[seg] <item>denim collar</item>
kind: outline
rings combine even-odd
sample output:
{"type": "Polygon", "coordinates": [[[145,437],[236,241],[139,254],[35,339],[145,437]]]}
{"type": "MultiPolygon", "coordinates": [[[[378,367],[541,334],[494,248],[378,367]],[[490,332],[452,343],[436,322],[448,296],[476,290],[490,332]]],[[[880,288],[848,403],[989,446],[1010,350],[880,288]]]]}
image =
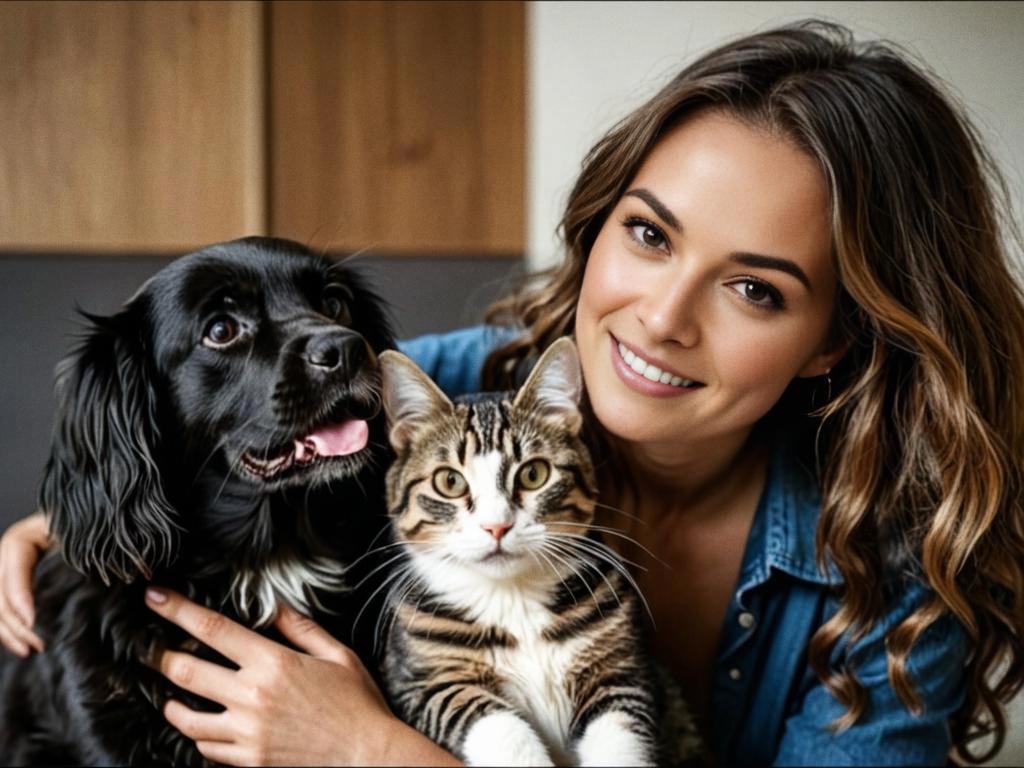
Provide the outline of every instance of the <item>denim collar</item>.
{"type": "Polygon", "coordinates": [[[775,440],[765,485],[748,538],[739,577],[737,595],[741,600],[744,593],[768,580],[773,571],[779,571],[797,579],[823,586],[842,584],[842,579],[838,569],[829,561],[827,576],[819,570],[815,557],[815,536],[821,505],[821,497],[814,471],[802,463],[786,440],[778,435],[775,440]]]}

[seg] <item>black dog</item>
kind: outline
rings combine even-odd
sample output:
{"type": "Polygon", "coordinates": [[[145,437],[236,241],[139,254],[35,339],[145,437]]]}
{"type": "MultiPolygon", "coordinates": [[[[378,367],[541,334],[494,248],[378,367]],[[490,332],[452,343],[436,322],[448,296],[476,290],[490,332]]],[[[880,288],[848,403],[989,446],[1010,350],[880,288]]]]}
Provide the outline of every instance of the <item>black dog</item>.
{"type": "Polygon", "coordinates": [[[142,662],[158,647],[187,647],[185,635],[144,607],[143,590],[149,581],[168,586],[255,628],[270,624],[278,600],[312,616],[346,641],[357,601],[342,587],[342,564],[357,560],[383,525],[381,473],[386,457],[375,354],[394,345],[382,304],[347,266],[331,263],[293,242],[249,237],[183,256],[150,279],[117,315],[89,318],[93,325],[79,348],[58,368],[59,410],[41,495],[61,552],[44,559],[37,573],[38,628],[48,650],[27,660],[6,659],[0,680],[0,763],[202,765],[206,760],[158,711],[169,695],[207,710],[217,706],[179,690],[142,662]]]}

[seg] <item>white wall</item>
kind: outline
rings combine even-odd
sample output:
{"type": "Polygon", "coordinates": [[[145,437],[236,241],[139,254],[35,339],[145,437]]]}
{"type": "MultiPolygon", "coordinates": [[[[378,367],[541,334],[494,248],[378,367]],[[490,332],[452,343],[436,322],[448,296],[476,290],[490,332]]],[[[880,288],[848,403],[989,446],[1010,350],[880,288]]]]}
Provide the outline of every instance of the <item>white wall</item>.
{"type": "MultiPolygon", "coordinates": [[[[612,124],[651,95],[688,60],[725,40],[810,15],[844,23],[862,36],[888,38],[921,56],[964,102],[992,148],[1016,194],[1017,220],[1024,220],[1024,58],[1024,3],[1004,2],[532,2],[528,9],[529,72],[528,259],[532,268],[544,267],[560,258],[554,231],[585,152],[612,124]]],[[[1024,698],[1019,697],[1012,708],[1010,742],[993,765],[1024,765],[1024,698]]]]}
{"type": "MultiPolygon", "coordinates": [[[[727,39],[811,15],[843,23],[864,36],[889,38],[919,55],[952,87],[978,123],[1015,190],[1024,189],[1024,2],[532,2],[528,7],[529,72],[528,77],[529,120],[528,165],[528,260],[532,267],[546,266],[559,258],[554,232],[585,152],[611,125],[656,92],[684,63],[727,39]]],[[[1024,205],[1018,193],[1015,209],[1024,213],[1024,205]]]]}

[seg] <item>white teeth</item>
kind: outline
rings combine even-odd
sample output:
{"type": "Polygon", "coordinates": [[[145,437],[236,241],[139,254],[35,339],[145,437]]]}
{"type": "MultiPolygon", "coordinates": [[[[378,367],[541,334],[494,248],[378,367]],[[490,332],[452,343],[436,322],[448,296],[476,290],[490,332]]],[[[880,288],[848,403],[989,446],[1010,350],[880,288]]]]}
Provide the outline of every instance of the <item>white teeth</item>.
{"type": "Polygon", "coordinates": [[[621,357],[631,369],[649,380],[682,388],[688,387],[696,383],[692,380],[684,379],[661,369],[637,356],[620,342],[617,346],[621,357]]]}

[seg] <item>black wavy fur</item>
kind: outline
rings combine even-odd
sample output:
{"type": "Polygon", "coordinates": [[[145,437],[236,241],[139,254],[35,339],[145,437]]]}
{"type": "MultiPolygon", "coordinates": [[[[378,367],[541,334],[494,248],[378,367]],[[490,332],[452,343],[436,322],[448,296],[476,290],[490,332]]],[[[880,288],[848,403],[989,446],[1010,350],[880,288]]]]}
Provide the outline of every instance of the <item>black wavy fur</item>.
{"type": "MultiPolygon", "coordinates": [[[[310,563],[317,556],[352,564],[383,526],[382,477],[387,448],[380,406],[376,353],[394,345],[386,310],[351,267],[318,257],[296,242],[248,237],[183,256],[158,273],[113,317],[88,317],[91,326],[79,346],[58,368],[58,412],[40,497],[61,550],[45,558],[36,575],[37,625],[48,651],[23,660],[5,655],[0,672],[0,764],[203,765],[207,762],[159,713],[170,694],[197,708],[214,709],[218,706],[176,689],[142,662],[159,647],[194,649],[194,642],[143,605],[146,584],[163,584],[251,625],[254,620],[231,598],[233,581],[239,572],[259,573],[274,562],[310,563]],[[319,426],[353,416],[370,421],[369,446],[356,454],[293,465],[278,476],[260,477],[242,467],[242,452],[263,460],[286,454],[294,441],[319,426]],[[209,335],[223,339],[237,329],[242,335],[222,348],[210,347],[209,335]]],[[[351,621],[365,592],[322,590],[314,596],[307,591],[314,618],[366,656],[365,640],[351,634],[351,621]]],[[[210,649],[199,649],[208,658],[218,658],[210,649]]]]}

